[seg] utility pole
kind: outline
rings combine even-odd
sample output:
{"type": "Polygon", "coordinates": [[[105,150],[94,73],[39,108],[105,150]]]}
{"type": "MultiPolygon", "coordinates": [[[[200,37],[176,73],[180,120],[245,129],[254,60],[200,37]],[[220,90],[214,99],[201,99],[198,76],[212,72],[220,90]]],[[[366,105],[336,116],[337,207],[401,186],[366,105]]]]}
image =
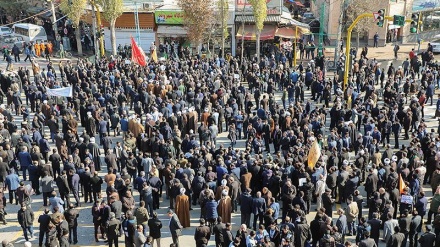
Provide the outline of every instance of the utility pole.
{"type": "Polygon", "coordinates": [[[98,40],[96,36],[97,31],[96,14],[94,5],[91,4],[92,8],[92,33],[94,36],[93,42],[94,46],[95,53],[95,57],[98,58],[100,57],[100,53],[98,40]]]}
{"type": "Polygon", "coordinates": [[[56,37],[58,33],[57,26],[57,22],[55,9],[54,2],[51,0],[49,1],[51,5],[52,14],[52,18],[54,35],[54,40],[56,40],[56,37]]]}
{"type": "Polygon", "coordinates": [[[339,49],[342,36],[342,23],[344,18],[346,7],[346,0],[340,0],[341,2],[340,11],[341,9],[341,11],[338,22],[338,30],[336,44],[334,58],[334,65],[336,66],[340,56],[340,51],[339,49]]]}
{"type": "Polygon", "coordinates": [[[136,35],[137,45],[140,46],[141,46],[140,33],[139,16],[138,9],[138,5],[136,1],[135,4],[135,16],[134,14],[135,20],[136,35]]]}
{"type": "Polygon", "coordinates": [[[222,43],[221,47],[222,51],[221,53],[221,57],[224,58],[225,39],[224,30],[224,0],[220,0],[221,6],[221,33],[222,43]]]}
{"type": "Polygon", "coordinates": [[[323,54],[323,31],[325,16],[325,3],[324,1],[321,5],[320,20],[319,38],[318,40],[319,44],[318,49],[318,56],[322,56],[323,54]]]}
{"type": "Polygon", "coordinates": [[[101,29],[103,28],[101,22],[101,18],[100,11],[98,6],[95,2],[95,0],[90,0],[90,4],[93,6],[96,11],[96,19],[97,25],[100,30],[95,33],[94,34],[96,39],[99,41],[100,53],[101,56],[105,56],[104,41],[104,34],[102,30],[101,29]]]}
{"type": "Polygon", "coordinates": [[[244,54],[244,27],[245,29],[244,20],[244,15],[245,7],[247,2],[246,0],[243,6],[242,15],[242,28],[241,37],[242,35],[241,40],[241,64],[243,64],[244,54]]]}

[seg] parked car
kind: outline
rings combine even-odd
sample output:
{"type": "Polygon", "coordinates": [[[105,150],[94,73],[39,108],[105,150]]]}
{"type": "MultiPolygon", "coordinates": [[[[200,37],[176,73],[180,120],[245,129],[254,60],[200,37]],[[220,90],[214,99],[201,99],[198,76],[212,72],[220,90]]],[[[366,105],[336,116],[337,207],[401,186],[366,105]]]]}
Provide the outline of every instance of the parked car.
{"type": "Polygon", "coordinates": [[[6,35],[1,37],[0,38],[0,47],[4,47],[6,46],[12,48],[14,45],[15,44],[21,49],[23,49],[25,44],[25,42],[22,37],[18,37],[11,35],[6,35]]]}
{"type": "Polygon", "coordinates": [[[2,36],[11,35],[12,33],[12,29],[8,27],[3,26],[1,27],[0,28],[0,36],[2,36]]]}
{"type": "Polygon", "coordinates": [[[440,39],[437,39],[440,37],[436,37],[438,38],[436,39],[431,42],[429,42],[432,46],[433,53],[440,53],[440,39]]]}
{"type": "Polygon", "coordinates": [[[308,23],[313,20],[315,19],[314,14],[311,12],[306,12],[302,14],[302,22],[307,23],[308,23]]]}

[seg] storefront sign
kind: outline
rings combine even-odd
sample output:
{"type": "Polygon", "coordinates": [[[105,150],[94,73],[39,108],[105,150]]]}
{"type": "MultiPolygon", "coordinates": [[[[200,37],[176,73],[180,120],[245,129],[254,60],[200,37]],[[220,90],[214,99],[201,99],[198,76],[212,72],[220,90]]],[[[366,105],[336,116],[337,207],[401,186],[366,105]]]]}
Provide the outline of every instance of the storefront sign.
{"type": "MultiPolygon", "coordinates": [[[[282,0],[266,0],[267,10],[267,14],[270,15],[276,15],[281,13],[281,9],[282,5],[283,5],[282,0]]],[[[244,10],[245,13],[251,13],[252,11],[252,7],[248,0],[236,0],[236,12],[237,10],[239,14],[240,13],[244,10]]]]}
{"type": "Polygon", "coordinates": [[[439,9],[440,7],[440,5],[438,1],[428,0],[414,0],[412,6],[412,12],[429,11],[431,11],[435,9],[439,9]]]}
{"type": "Polygon", "coordinates": [[[156,10],[155,13],[155,20],[156,24],[157,24],[178,25],[183,24],[183,12],[179,11],[165,10],[156,10]]]}

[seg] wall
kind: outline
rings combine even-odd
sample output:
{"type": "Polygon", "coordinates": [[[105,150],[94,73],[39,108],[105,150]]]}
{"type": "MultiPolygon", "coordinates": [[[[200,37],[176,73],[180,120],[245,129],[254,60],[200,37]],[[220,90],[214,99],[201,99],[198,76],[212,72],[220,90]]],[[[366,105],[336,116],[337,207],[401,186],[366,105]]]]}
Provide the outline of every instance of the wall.
{"type": "MultiPolygon", "coordinates": [[[[123,13],[116,21],[116,28],[135,28],[135,20],[134,13],[123,13]]],[[[139,25],[141,29],[151,29],[155,28],[154,15],[153,13],[144,13],[140,12],[138,13],[139,19],[139,25]]],[[[81,19],[87,23],[92,24],[92,15],[91,11],[88,11],[81,19]]],[[[108,22],[101,16],[101,21],[105,28],[110,26],[108,22]]]]}

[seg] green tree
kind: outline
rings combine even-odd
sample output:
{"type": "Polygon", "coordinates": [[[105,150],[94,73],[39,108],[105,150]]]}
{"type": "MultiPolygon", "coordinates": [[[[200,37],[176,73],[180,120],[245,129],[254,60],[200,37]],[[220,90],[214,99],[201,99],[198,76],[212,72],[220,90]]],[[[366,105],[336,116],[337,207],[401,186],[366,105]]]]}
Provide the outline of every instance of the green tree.
{"type": "Polygon", "coordinates": [[[77,45],[78,55],[83,55],[81,41],[80,25],[80,21],[85,9],[87,4],[87,0],[61,0],[60,4],[60,8],[62,12],[66,14],[68,18],[72,21],[75,28],[75,33],[77,45]]]}
{"type": "Polygon", "coordinates": [[[228,27],[227,23],[229,16],[229,5],[228,0],[220,0],[217,2],[217,6],[219,11],[219,18],[221,29],[221,47],[222,51],[221,53],[221,57],[224,57],[225,44],[225,40],[228,36],[228,27]]]}
{"type": "Polygon", "coordinates": [[[110,37],[112,49],[112,54],[115,55],[117,54],[117,50],[115,32],[115,25],[116,19],[122,15],[123,13],[123,0],[97,0],[98,4],[102,7],[102,14],[105,19],[109,22],[110,26],[110,37]]]}
{"type": "Polygon", "coordinates": [[[256,52],[258,60],[260,59],[260,36],[262,29],[263,31],[264,23],[265,18],[266,20],[267,14],[267,9],[266,0],[248,0],[251,5],[253,9],[253,14],[255,19],[256,31],[256,52]]]}
{"type": "Polygon", "coordinates": [[[3,13],[12,17],[14,21],[19,19],[22,11],[27,10],[30,6],[31,8],[29,1],[23,0],[11,0],[7,1],[0,1],[0,12],[4,12],[3,13]]]}
{"type": "Polygon", "coordinates": [[[203,41],[209,31],[214,15],[213,0],[178,0],[178,6],[182,9],[183,13],[183,19],[184,25],[187,30],[187,34],[190,41],[198,48],[203,41]]]}
{"type": "MultiPolygon", "coordinates": [[[[364,13],[372,13],[378,11],[383,4],[383,0],[371,0],[367,1],[363,0],[351,0],[345,10],[345,25],[344,31],[348,28],[358,16],[364,13]]],[[[357,50],[359,50],[359,42],[360,34],[364,34],[368,32],[374,28],[377,27],[376,23],[373,18],[363,18],[358,22],[356,26],[353,30],[357,35],[357,50]]]]}

